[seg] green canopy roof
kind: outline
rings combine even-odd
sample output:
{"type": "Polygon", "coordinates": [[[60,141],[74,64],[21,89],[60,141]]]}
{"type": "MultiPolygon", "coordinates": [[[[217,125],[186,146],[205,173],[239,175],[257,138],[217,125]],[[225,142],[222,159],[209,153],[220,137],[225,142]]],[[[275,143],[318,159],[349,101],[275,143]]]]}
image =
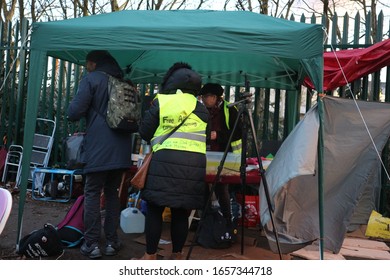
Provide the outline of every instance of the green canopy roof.
{"type": "Polygon", "coordinates": [[[286,89],[296,89],[306,75],[310,76],[314,83],[319,87],[322,80],[323,50],[323,31],[321,25],[306,24],[244,11],[225,11],[187,10],[164,11],[137,10],[133,11],[123,11],[61,21],[40,23],[34,24],[31,46],[32,50],[44,51],[48,55],[81,64],[85,62],[85,55],[92,49],[108,49],[124,69],[129,70],[129,76],[135,83],[160,82],[164,73],[175,61],[186,61],[203,76],[205,82],[213,81],[228,85],[245,85],[245,76],[252,86],[286,89]]]}

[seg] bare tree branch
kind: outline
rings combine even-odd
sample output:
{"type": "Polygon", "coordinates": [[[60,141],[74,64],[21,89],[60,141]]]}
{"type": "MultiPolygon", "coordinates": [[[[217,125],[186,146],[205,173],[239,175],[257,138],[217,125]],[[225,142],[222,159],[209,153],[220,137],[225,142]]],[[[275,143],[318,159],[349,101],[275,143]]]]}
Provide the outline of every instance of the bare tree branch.
{"type": "Polygon", "coordinates": [[[169,10],[172,10],[174,5],[176,4],[176,0],[173,0],[170,5],[169,8],[169,10]]]}
{"type": "Polygon", "coordinates": [[[55,5],[56,1],[54,0],[49,1],[39,0],[37,1],[33,0],[31,6],[31,7],[35,9],[31,9],[31,16],[34,22],[38,21],[41,17],[44,17],[46,21],[47,20],[55,20],[53,9],[54,11],[59,7],[55,5]]]}
{"type": "Polygon", "coordinates": [[[205,2],[205,0],[200,0],[198,5],[196,9],[199,9],[197,10],[201,9],[202,6],[205,2]]]}
{"type": "MultiPolygon", "coordinates": [[[[157,0],[157,4],[156,2],[154,9],[156,10],[160,10],[161,8],[161,6],[164,1],[165,0],[157,0]]],[[[154,2],[153,0],[151,1],[154,2]]]]}
{"type": "Polygon", "coordinates": [[[83,4],[82,9],[83,16],[88,16],[88,0],[83,0],[83,4]]]}
{"type": "Polygon", "coordinates": [[[280,5],[279,0],[273,0],[272,2],[274,3],[274,7],[275,9],[274,13],[273,13],[270,15],[275,17],[280,13],[278,12],[279,10],[280,5]]]}
{"type": "Polygon", "coordinates": [[[237,9],[241,10],[245,10],[245,6],[242,0],[238,0],[236,5],[237,9]]]}
{"type": "MultiPolygon", "coordinates": [[[[129,4],[129,0],[126,0],[123,4],[118,7],[119,10],[125,10],[128,4],[129,4]]],[[[141,0],[140,2],[142,2],[141,0]]]]}
{"type": "Polygon", "coordinates": [[[251,0],[248,0],[248,9],[249,11],[253,11],[252,4],[251,0]]]}
{"type": "Polygon", "coordinates": [[[36,3],[36,0],[32,0],[31,3],[31,9],[30,7],[31,13],[31,18],[33,22],[36,22],[36,11],[35,7],[36,3]]]}
{"type": "Polygon", "coordinates": [[[260,13],[263,14],[268,15],[268,9],[269,5],[268,0],[258,0],[260,7],[260,13]]]}
{"type": "Polygon", "coordinates": [[[117,0],[110,0],[111,6],[111,10],[112,12],[117,11],[119,10],[119,6],[118,5],[117,0]]]}
{"type": "Polygon", "coordinates": [[[20,0],[18,1],[19,3],[19,19],[20,17],[19,21],[22,22],[22,19],[25,18],[24,11],[24,0],[20,0]]]}
{"type": "Polygon", "coordinates": [[[139,1],[139,3],[137,9],[137,10],[141,10],[140,9],[143,3],[143,0],[139,1]]]}
{"type": "Polygon", "coordinates": [[[63,18],[65,19],[69,18],[67,16],[67,7],[66,0],[59,0],[59,1],[62,11],[63,18]]]}
{"type": "Polygon", "coordinates": [[[9,9],[8,9],[6,1],[2,1],[2,9],[4,17],[4,18],[6,22],[11,21],[14,16],[16,5],[16,0],[12,0],[12,1],[10,5],[9,9]]]}
{"type": "Polygon", "coordinates": [[[377,41],[377,14],[376,9],[377,5],[376,0],[371,0],[371,34],[372,42],[376,43],[377,41]]]}
{"type": "Polygon", "coordinates": [[[286,5],[286,9],[285,18],[288,18],[290,14],[291,9],[295,1],[296,0],[289,0],[286,5]]]}

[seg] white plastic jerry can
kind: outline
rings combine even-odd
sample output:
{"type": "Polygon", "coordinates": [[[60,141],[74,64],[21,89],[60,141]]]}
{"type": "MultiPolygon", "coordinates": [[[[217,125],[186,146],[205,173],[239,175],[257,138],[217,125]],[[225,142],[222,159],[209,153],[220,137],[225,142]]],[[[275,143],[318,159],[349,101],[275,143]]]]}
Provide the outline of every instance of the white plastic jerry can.
{"type": "Polygon", "coordinates": [[[120,220],[120,226],[123,232],[126,233],[142,233],[144,232],[145,224],[145,217],[143,213],[137,208],[133,207],[129,207],[123,210],[122,209],[120,220]]]}

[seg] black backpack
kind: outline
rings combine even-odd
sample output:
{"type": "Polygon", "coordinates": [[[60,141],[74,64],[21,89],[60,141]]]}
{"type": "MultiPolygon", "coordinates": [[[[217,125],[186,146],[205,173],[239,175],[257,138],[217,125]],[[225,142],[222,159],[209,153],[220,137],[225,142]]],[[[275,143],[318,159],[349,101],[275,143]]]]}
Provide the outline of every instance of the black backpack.
{"type": "Polygon", "coordinates": [[[207,212],[205,216],[198,226],[200,226],[197,241],[202,247],[206,248],[223,249],[231,247],[232,243],[232,229],[228,228],[226,220],[218,208],[213,208],[206,210],[207,212]]]}
{"type": "Polygon", "coordinates": [[[108,74],[108,90],[109,98],[107,108],[106,120],[109,127],[116,130],[120,130],[130,132],[137,132],[139,123],[141,116],[141,100],[138,92],[135,86],[132,85],[130,81],[125,80],[116,78],[108,74]]]}
{"type": "Polygon", "coordinates": [[[61,255],[63,252],[63,247],[58,233],[56,229],[53,225],[46,223],[42,229],[32,231],[32,232],[22,238],[19,243],[19,247],[17,251],[18,254],[27,258],[31,258],[35,259],[61,255]]]}

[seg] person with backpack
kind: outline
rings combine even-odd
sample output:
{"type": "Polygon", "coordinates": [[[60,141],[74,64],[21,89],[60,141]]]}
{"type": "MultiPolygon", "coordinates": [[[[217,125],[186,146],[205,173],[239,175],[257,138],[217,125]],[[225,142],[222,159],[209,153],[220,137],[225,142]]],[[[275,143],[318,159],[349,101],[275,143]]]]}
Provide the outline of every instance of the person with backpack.
{"type": "Polygon", "coordinates": [[[86,134],[82,148],[81,157],[85,164],[83,168],[85,179],[84,193],[85,197],[84,206],[84,242],[80,249],[81,254],[93,259],[102,257],[102,252],[100,248],[101,226],[100,197],[103,189],[105,200],[105,213],[104,226],[105,242],[103,254],[110,256],[116,255],[120,247],[120,243],[117,232],[120,219],[120,202],[118,196],[118,190],[122,177],[122,173],[132,165],[131,156],[132,151],[131,142],[131,132],[111,129],[105,119],[109,97],[108,85],[109,75],[122,79],[124,75],[116,60],[105,50],[96,50],[88,53],[86,57],[86,64],[87,74],[80,82],[77,93],[69,105],[67,112],[69,121],[78,121],[82,118],[86,118],[86,134]]]}
{"type": "Polygon", "coordinates": [[[165,207],[169,207],[171,211],[171,225],[172,253],[169,259],[183,259],[182,250],[188,234],[188,215],[191,209],[203,209],[207,195],[205,182],[206,168],[206,134],[208,118],[207,109],[197,100],[196,96],[201,88],[201,77],[187,63],[177,62],[166,73],[162,83],[160,92],[152,102],[150,108],[146,111],[139,128],[139,132],[142,138],[150,143],[153,151],[145,186],[141,193],[141,198],[147,202],[147,210],[145,224],[146,252],[140,259],[147,260],[156,260],[159,241],[161,236],[163,219],[162,215],[165,207]]]}

